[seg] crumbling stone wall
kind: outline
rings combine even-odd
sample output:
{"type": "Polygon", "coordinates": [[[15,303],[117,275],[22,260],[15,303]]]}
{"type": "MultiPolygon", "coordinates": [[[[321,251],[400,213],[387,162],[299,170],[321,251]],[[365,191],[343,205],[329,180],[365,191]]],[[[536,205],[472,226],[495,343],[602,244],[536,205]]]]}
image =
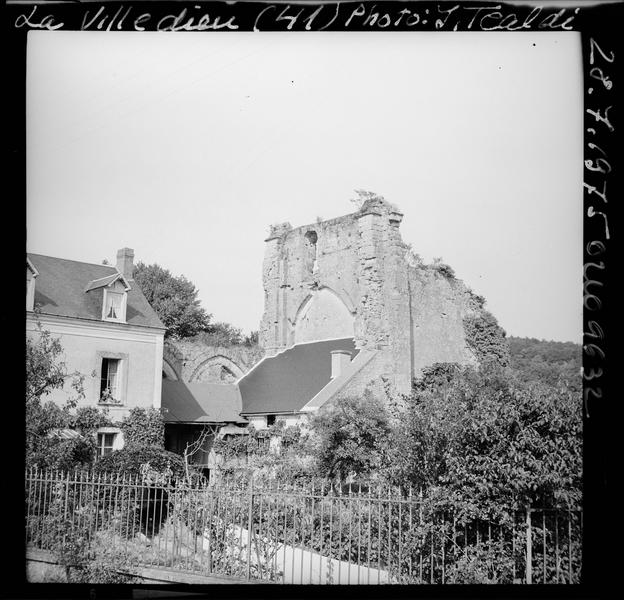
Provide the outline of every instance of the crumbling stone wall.
{"type": "Polygon", "coordinates": [[[403,214],[395,206],[376,196],[365,201],[357,212],[333,219],[295,228],[288,223],[273,226],[267,239],[263,268],[265,307],[259,332],[260,344],[270,356],[298,342],[341,337],[351,331],[357,348],[379,350],[377,357],[350,387],[361,389],[365,382],[382,377],[398,392],[409,393],[414,376],[418,376],[422,368],[436,362],[476,363],[475,350],[466,342],[466,325],[483,310],[463,283],[442,270],[414,262],[399,232],[403,214]],[[339,303],[333,307],[328,298],[329,291],[339,303]]]}
{"type": "Polygon", "coordinates": [[[232,383],[243,375],[255,365],[264,355],[264,351],[258,346],[247,346],[237,345],[225,347],[219,346],[209,346],[199,340],[189,339],[182,340],[166,340],[164,351],[164,370],[166,375],[171,378],[169,371],[173,370],[177,379],[188,382],[217,383],[232,383]]]}
{"type": "Polygon", "coordinates": [[[456,362],[462,364],[476,364],[476,358],[473,352],[467,345],[464,326],[464,318],[477,312],[468,289],[462,281],[444,275],[433,269],[423,266],[409,268],[408,272],[410,292],[411,312],[412,354],[413,376],[419,376],[423,368],[437,362],[456,362]]]}

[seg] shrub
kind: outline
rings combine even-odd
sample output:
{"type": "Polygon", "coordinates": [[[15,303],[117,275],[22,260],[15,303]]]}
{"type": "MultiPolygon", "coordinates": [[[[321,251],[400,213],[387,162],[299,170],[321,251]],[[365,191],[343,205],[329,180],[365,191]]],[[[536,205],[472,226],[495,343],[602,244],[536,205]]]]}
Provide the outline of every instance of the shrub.
{"type": "Polygon", "coordinates": [[[375,471],[379,468],[382,458],[382,451],[380,444],[390,433],[390,423],[384,406],[381,401],[370,393],[365,393],[364,399],[344,397],[322,407],[310,420],[310,427],[312,432],[311,451],[317,462],[319,474],[326,477],[343,479],[352,474],[363,476],[375,471]]]}
{"type": "Polygon", "coordinates": [[[54,437],[49,437],[38,444],[38,448],[34,451],[27,454],[27,466],[37,467],[42,470],[46,469],[68,471],[80,466],[85,466],[91,463],[95,455],[95,440],[90,436],[80,436],[69,439],[58,439],[54,437]]]}
{"type": "Polygon", "coordinates": [[[76,412],[70,419],[70,423],[71,427],[84,434],[94,433],[98,428],[112,425],[111,421],[108,415],[108,409],[100,409],[96,407],[88,406],[83,407],[79,407],[76,412]]]}
{"type": "Polygon", "coordinates": [[[170,469],[174,477],[183,477],[185,473],[184,459],[179,455],[155,446],[144,447],[127,445],[123,449],[114,451],[110,454],[99,459],[95,465],[94,470],[100,472],[126,473],[136,475],[142,475],[142,465],[149,464],[152,470],[162,473],[170,469]]]}
{"type": "Polygon", "coordinates": [[[434,263],[431,266],[432,269],[437,272],[444,277],[451,279],[455,279],[455,273],[452,267],[445,263],[441,262],[441,259],[435,259],[434,263]]]}
{"type": "Polygon", "coordinates": [[[139,407],[131,408],[129,414],[121,421],[121,429],[123,433],[126,446],[153,447],[164,449],[164,421],[161,412],[157,409],[151,407],[147,409],[139,407]]]}

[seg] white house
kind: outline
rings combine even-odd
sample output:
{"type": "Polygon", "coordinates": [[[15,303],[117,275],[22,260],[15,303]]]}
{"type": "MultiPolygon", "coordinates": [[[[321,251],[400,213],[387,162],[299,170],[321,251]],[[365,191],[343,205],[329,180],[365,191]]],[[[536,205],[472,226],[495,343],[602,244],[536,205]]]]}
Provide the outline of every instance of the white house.
{"type": "MultiPolygon", "coordinates": [[[[85,376],[85,396],[77,406],[107,407],[112,421],[119,421],[134,407],[161,407],[164,326],[132,278],[134,251],[128,248],[118,250],[116,266],[88,263],[28,253],[26,264],[27,291],[26,296],[26,335],[37,336],[37,321],[61,342],[68,371],[80,373],[85,376]]],[[[116,427],[98,430],[98,452],[103,455],[123,446],[121,431],[116,427]]],[[[63,405],[72,391],[67,384],[65,388],[54,391],[46,398],[63,405]]]]}

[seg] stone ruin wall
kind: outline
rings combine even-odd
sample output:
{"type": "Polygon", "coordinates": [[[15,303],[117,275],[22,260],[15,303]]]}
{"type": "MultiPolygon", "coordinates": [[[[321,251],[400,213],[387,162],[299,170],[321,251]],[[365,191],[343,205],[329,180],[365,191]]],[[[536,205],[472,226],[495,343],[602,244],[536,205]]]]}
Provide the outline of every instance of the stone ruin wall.
{"type": "Polygon", "coordinates": [[[210,346],[199,340],[189,339],[182,340],[167,340],[164,347],[163,360],[163,369],[167,378],[180,380],[190,383],[218,383],[222,384],[233,383],[255,365],[264,355],[264,351],[259,346],[210,346]]]}
{"type": "Polygon", "coordinates": [[[273,226],[267,239],[263,270],[265,308],[260,328],[260,344],[272,355],[298,342],[297,335],[303,327],[307,340],[343,337],[345,330],[352,326],[356,347],[376,349],[379,353],[363,372],[354,378],[346,392],[360,393],[369,382],[384,375],[394,389],[405,393],[409,392],[413,378],[419,375],[423,367],[439,362],[476,363],[475,356],[466,343],[463,319],[477,311],[469,289],[459,280],[445,276],[433,268],[416,264],[411,260],[408,246],[402,241],[399,228],[403,215],[396,207],[383,200],[368,200],[357,213],[296,228],[287,223],[273,226]],[[331,309],[330,303],[321,300],[323,293],[338,296],[343,309],[333,313],[335,328],[340,335],[326,335],[332,315],[313,308],[301,319],[309,303],[331,309]],[[316,318],[318,330],[304,320],[311,314],[316,318]]]}
{"type": "MultiPolygon", "coordinates": [[[[259,331],[259,342],[270,355],[295,344],[295,325],[305,307],[305,302],[322,288],[328,288],[338,295],[353,319],[355,315],[355,308],[359,302],[359,291],[354,275],[357,268],[356,246],[358,233],[356,220],[349,216],[293,229],[288,223],[273,228],[267,240],[263,268],[263,284],[265,292],[265,307],[259,331]],[[306,236],[311,233],[317,234],[316,250],[306,236]]],[[[320,327],[317,339],[328,338],[320,327]]],[[[312,331],[307,337],[315,337],[312,331]]]]}
{"type": "Polygon", "coordinates": [[[412,361],[414,376],[418,376],[423,368],[437,362],[456,362],[462,364],[476,364],[476,359],[466,342],[464,323],[464,318],[476,312],[471,295],[466,285],[460,280],[447,277],[430,268],[408,266],[412,322],[411,326],[412,336],[412,361]]]}
{"type": "Polygon", "coordinates": [[[294,229],[287,223],[272,227],[267,243],[263,268],[263,283],[265,291],[265,308],[260,329],[260,343],[270,355],[301,341],[298,337],[307,302],[313,301],[314,306],[320,305],[323,294],[336,296],[343,307],[343,314],[335,313],[338,335],[327,336],[321,322],[316,338],[313,331],[307,331],[307,340],[346,336],[349,318],[352,323],[352,334],[358,347],[385,349],[409,376],[409,320],[409,308],[404,301],[408,294],[407,271],[399,269],[404,247],[398,228],[403,214],[385,202],[377,204],[368,202],[356,213],[294,229]]]}

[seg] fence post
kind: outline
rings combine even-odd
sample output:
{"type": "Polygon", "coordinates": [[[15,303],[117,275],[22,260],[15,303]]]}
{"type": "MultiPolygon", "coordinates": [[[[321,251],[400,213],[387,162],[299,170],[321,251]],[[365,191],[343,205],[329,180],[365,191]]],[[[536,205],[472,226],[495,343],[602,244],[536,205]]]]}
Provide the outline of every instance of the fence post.
{"type": "Polygon", "coordinates": [[[526,511],[526,584],[532,584],[532,540],[531,517],[531,510],[530,506],[527,506],[526,511]]]}
{"type": "Polygon", "coordinates": [[[247,554],[246,577],[247,581],[251,580],[250,579],[250,573],[251,551],[252,534],[253,522],[253,475],[250,475],[249,488],[248,522],[247,525],[248,536],[247,547],[247,554]]]}

